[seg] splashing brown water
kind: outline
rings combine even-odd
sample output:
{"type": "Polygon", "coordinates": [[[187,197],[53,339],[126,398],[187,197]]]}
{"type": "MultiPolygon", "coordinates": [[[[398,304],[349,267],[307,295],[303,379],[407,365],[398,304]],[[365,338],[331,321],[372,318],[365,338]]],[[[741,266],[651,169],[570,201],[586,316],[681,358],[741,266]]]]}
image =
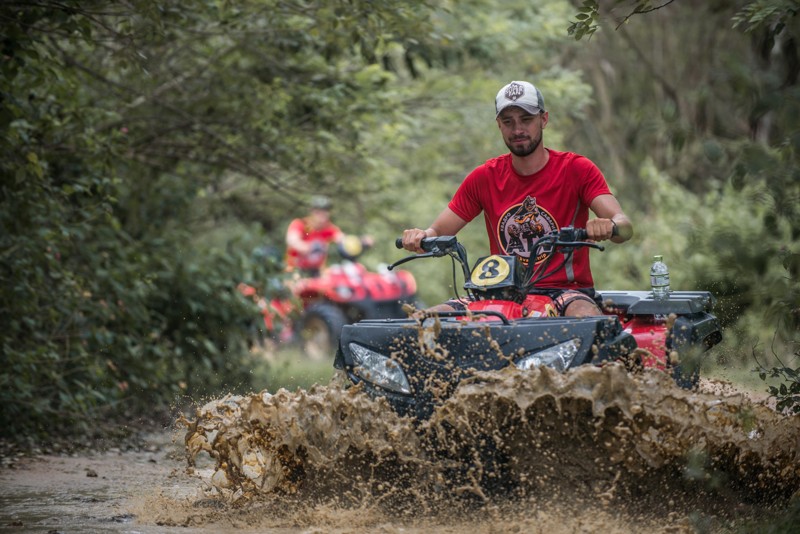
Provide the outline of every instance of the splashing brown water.
{"type": "Polygon", "coordinates": [[[267,392],[242,397],[230,396],[206,404],[187,425],[186,444],[190,465],[205,452],[215,461],[207,494],[217,502],[235,508],[251,526],[269,517],[271,526],[373,527],[386,523],[425,530],[433,525],[469,525],[493,531],[512,531],[526,524],[558,532],[600,528],[615,531],[691,528],[698,515],[714,518],[719,524],[757,516],[771,508],[783,506],[800,488],[800,417],[784,417],[739,395],[722,396],[709,390],[690,392],[676,387],[668,376],[655,370],[632,376],[620,364],[601,367],[588,366],[562,374],[546,369],[484,373],[462,384],[428,421],[418,424],[396,415],[383,400],[371,400],[359,387],[346,388],[336,382],[306,390],[267,392]]]}

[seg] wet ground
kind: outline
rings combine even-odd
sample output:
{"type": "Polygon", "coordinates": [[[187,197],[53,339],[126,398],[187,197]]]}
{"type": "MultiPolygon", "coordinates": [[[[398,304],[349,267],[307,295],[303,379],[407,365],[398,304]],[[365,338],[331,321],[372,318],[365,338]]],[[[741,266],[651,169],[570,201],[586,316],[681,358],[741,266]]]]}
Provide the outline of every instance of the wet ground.
{"type": "Polygon", "coordinates": [[[182,436],[169,432],[146,435],[141,446],[124,449],[113,448],[102,452],[85,452],[73,455],[49,455],[5,457],[0,475],[0,532],[84,533],[103,532],[170,532],[187,530],[169,528],[172,505],[177,502],[191,502],[198,497],[198,479],[185,474],[182,436]]]}
{"type": "Polygon", "coordinates": [[[459,389],[425,424],[415,426],[357,390],[331,385],[306,390],[269,392],[214,400],[184,423],[188,428],[146,436],[143,447],[66,456],[6,459],[0,474],[0,532],[295,532],[548,532],[755,532],[796,504],[800,481],[800,418],[783,417],[729,385],[706,382],[700,392],[681,391],[657,371],[634,377],[615,365],[559,375],[548,370],[492,374],[459,389]]]}

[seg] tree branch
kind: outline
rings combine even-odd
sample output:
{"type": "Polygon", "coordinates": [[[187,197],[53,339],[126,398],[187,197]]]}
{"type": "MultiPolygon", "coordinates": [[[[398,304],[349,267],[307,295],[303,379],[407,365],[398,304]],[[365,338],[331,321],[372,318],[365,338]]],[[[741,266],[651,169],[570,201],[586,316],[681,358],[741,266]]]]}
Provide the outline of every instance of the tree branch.
{"type": "Polygon", "coordinates": [[[675,1],[676,0],[668,0],[663,4],[647,9],[640,9],[640,6],[637,6],[632,13],[628,14],[618,25],[616,28],[617,30],[635,15],[642,14],[646,14],[663,8],[675,1]]]}
{"type": "Polygon", "coordinates": [[[680,109],[677,89],[660,73],[640,49],[624,29],[619,33],[631,48],[650,74],[658,83],[669,97],[676,104],[676,109],[680,109]]]}

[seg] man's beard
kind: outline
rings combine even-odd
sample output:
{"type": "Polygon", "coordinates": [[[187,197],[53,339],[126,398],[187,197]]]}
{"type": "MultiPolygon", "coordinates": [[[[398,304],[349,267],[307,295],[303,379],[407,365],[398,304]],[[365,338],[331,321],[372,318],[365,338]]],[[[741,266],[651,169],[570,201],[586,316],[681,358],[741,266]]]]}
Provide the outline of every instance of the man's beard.
{"type": "Polygon", "coordinates": [[[519,147],[506,141],[506,145],[513,155],[520,157],[524,157],[528,156],[533,153],[540,144],[543,137],[539,136],[532,140],[528,146],[519,147]]]}

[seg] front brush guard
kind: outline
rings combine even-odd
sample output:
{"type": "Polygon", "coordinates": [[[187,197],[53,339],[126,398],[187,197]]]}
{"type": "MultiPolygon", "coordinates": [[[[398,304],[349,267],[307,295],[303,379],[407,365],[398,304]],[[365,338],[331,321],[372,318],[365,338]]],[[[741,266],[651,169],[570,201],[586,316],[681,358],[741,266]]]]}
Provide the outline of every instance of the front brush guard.
{"type": "MultiPolygon", "coordinates": [[[[429,417],[435,405],[447,398],[461,381],[472,376],[477,372],[502,369],[529,355],[572,339],[578,339],[580,348],[570,367],[586,364],[598,364],[624,357],[637,347],[632,336],[624,332],[616,316],[578,318],[539,318],[521,319],[504,323],[500,321],[469,321],[446,317],[443,313],[437,318],[430,318],[420,322],[413,319],[385,320],[367,320],[344,327],[334,366],[345,371],[352,382],[362,383],[368,393],[377,397],[384,397],[399,414],[425,419],[429,417]],[[362,379],[354,373],[355,363],[350,345],[357,344],[394,359],[405,373],[412,390],[411,396],[385,390],[362,379]]],[[[463,317],[464,312],[455,312],[463,317]]]]}

